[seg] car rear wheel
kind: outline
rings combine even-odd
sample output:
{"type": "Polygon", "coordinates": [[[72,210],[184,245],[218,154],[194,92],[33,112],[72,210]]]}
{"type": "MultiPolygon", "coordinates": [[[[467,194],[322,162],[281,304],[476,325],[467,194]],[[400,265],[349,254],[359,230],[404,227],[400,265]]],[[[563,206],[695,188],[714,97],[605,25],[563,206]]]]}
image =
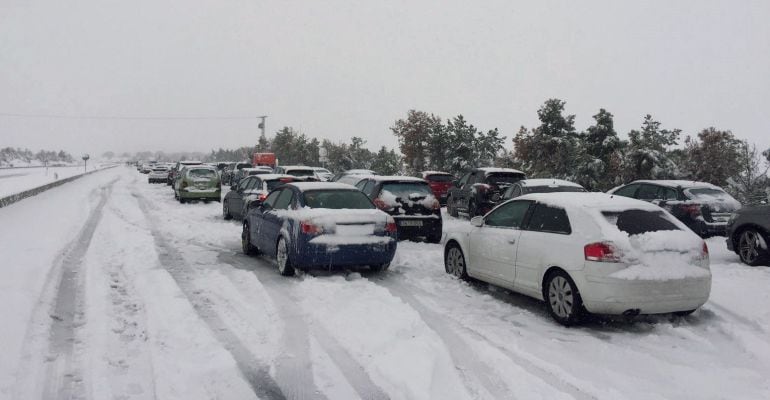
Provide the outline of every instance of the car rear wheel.
{"type": "Polygon", "coordinates": [[[251,244],[250,229],[249,225],[246,222],[243,226],[243,229],[241,237],[242,239],[242,250],[244,254],[249,255],[253,255],[258,252],[256,247],[251,244]]]}
{"type": "Polygon", "coordinates": [[[287,242],[283,237],[280,237],[278,241],[276,255],[276,259],[279,273],[284,276],[292,276],[295,272],[290,260],[287,242]]]}
{"type": "Polygon", "coordinates": [[[223,204],[223,217],[225,220],[229,220],[233,218],[231,214],[230,213],[228,201],[225,200],[223,204]]]}
{"type": "Polygon", "coordinates": [[[390,265],[390,263],[385,263],[383,264],[371,265],[369,269],[373,272],[382,272],[388,269],[390,265]]]}
{"type": "Polygon", "coordinates": [[[446,247],[444,259],[445,265],[445,271],[450,274],[451,274],[460,279],[467,280],[468,278],[466,265],[463,252],[457,243],[452,243],[446,247]]]}
{"type": "Polygon", "coordinates": [[[453,217],[458,217],[458,213],[457,210],[454,205],[454,200],[453,196],[450,195],[447,200],[447,201],[446,205],[448,214],[453,217]]]}
{"type": "Polygon", "coordinates": [[[765,239],[759,231],[749,228],[740,233],[738,241],[738,254],[742,262],[751,266],[758,266],[768,261],[768,251],[765,239]]]}
{"type": "Polygon", "coordinates": [[[583,312],[583,306],[582,299],[574,282],[565,271],[557,270],[549,275],[545,282],[544,292],[544,296],[548,310],[552,317],[558,322],[563,325],[568,326],[576,324],[580,322],[583,312]]]}

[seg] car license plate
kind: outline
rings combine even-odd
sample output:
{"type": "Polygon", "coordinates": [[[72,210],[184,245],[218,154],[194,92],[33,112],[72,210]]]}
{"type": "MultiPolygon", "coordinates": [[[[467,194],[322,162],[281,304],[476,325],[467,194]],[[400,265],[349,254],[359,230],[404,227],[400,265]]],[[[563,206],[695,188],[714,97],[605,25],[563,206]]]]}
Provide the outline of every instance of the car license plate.
{"type": "Polygon", "coordinates": [[[420,220],[402,220],[397,223],[401,226],[417,227],[421,227],[424,223],[420,220]]]}

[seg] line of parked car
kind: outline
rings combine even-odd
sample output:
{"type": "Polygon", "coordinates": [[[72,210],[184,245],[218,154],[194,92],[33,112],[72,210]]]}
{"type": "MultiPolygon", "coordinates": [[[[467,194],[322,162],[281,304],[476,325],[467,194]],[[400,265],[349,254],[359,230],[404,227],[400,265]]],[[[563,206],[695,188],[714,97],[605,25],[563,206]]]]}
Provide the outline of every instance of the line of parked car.
{"type": "Polygon", "coordinates": [[[708,247],[702,237],[727,234],[727,244],[750,266],[768,261],[767,234],[770,228],[769,206],[745,208],[720,188],[703,182],[679,181],[635,181],[604,193],[589,193],[577,183],[556,179],[528,179],[522,171],[504,168],[476,168],[457,178],[442,171],[425,171],[421,178],[401,176],[380,176],[369,170],[349,170],[331,176],[331,182],[322,182],[314,168],[302,166],[283,166],[273,169],[234,164],[217,170],[215,166],[179,162],[167,172],[179,201],[195,199],[222,201],[222,218],[242,220],[241,244],[244,254],[262,254],[274,258],[281,275],[293,275],[296,270],[344,268],[364,265],[381,272],[390,266],[399,240],[410,239],[434,243],[443,242],[445,271],[461,279],[474,278],[542,300],[554,319],[564,325],[576,324],[587,313],[625,315],[668,313],[687,315],[708,301],[711,285],[708,247]],[[469,224],[444,233],[441,209],[443,203],[452,217],[468,216],[469,224]],[[230,190],[221,198],[221,181],[231,183],[230,190]]]}

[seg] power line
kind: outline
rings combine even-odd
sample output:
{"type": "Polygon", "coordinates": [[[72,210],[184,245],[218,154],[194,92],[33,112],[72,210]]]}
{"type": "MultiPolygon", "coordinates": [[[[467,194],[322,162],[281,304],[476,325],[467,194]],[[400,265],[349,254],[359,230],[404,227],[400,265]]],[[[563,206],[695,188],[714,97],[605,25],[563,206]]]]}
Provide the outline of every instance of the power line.
{"type": "Polygon", "coordinates": [[[0,117],[38,119],[60,119],[83,120],[254,120],[260,117],[252,116],[120,116],[74,115],[52,114],[33,114],[11,113],[0,113],[0,117]]]}

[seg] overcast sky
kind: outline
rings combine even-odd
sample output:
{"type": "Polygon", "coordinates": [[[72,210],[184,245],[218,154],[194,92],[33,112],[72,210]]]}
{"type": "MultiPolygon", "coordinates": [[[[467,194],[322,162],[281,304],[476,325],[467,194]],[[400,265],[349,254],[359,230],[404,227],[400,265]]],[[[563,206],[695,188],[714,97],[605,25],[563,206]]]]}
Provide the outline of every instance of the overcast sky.
{"type": "MultiPolygon", "coordinates": [[[[352,136],[364,137],[372,148],[397,144],[388,128],[412,107],[447,118],[461,113],[481,130],[496,127],[510,139],[521,125],[536,126],[536,109],[549,97],[567,100],[567,112],[577,115],[577,129],[586,129],[599,107],[612,111],[620,135],[639,126],[644,114],[650,113],[667,128],[679,128],[691,136],[708,125],[730,130],[764,148],[770,147],[770,1],[431,1],[83,0],[0,0],[0,114],[120,117],[248,117],[266,114],[268,133],[289,125],[311,136],[345,142],[352,136]]],[[[226,120],[142,119],[62,119],[0,116],[0,147],[61,148],[77,154],[83,152],[158,150],[198,151],[254,144],[259,136],[256,119],[226,120]]]]}

